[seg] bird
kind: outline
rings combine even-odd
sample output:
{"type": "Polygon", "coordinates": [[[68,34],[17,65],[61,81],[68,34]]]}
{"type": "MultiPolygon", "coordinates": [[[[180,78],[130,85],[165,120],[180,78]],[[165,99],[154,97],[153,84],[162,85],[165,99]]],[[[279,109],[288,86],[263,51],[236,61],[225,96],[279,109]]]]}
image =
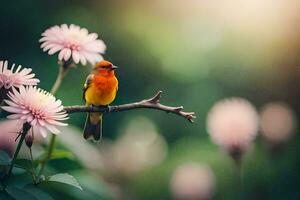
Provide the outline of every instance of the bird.
{"type": "MultiPolygon", "coordinates": [[[[87,106],[107,106],[113,102],[116,96],[118,89],[118,80],[115,75],[115,71],[118,67],[114,65],[109,61],[103,60],[104,61],[97,62],[93,68],[92,72],[87,77],[84,85],[83,92],[83,98],[85,101],[87,106]]],[[[87,114],[86,122],[85,123],[83,136],[86,140],[91,138],[95,141],[101,141],[102,135],[102,113],[95,112],[91,112],[87,114]]]]}

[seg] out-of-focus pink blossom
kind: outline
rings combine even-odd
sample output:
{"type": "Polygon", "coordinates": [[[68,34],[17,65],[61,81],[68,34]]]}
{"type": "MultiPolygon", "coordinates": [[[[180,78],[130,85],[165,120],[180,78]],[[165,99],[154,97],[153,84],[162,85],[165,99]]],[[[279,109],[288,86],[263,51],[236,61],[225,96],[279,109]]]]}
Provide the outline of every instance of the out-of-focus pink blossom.
{"type": "Polygon", "coordinates": [[[257,135],[258,125],[258,115],[255,108],[251,103],[244,99],[240,98],[229,98],[216,103],[210,111],[208,115],[207,122],[207,129],[211,137],[212,141],[218,145],[222,148],[227,152],[233,156],[239,155],[247,151],[256,135],[257,135]]]}
{"type": "Polygon", "coordinates": [[[16,144],[15,139],[17,138],[18,134],[22,127],[22,122],[18,120],[2,120],[4,121],[0,121],[0,131],[1,129],[0,136],[0,149],[6,152],[11,156],[12,156],[15,150],[16,144]]]}
{"type": "MultiPolygon", "coordinates": [[[[0,131],[1,129],[0,136],[0,150],[7,152],[11,157],[15,151],[15,150],[17,143],[16,141],[15,141],[23,126],[23,124],[22,120],[4,120],[0,121],[0,131]]],[[[35,133],[32,143],[41,143],[42,141],[42,137],[39,133],[39,129],[38,131],[34,126],[28,133],[28,135],[31,135],[32,131],[35,133]]]]}
{"type": "Polygon", "coordinates": [[[1,108],[13,114],[11,114],[6,118],[11,119],[17,119],[23,122],[23,123],[28,122],[31,126],[36,128],[43,137],[47,137],[47,132],[49,131],[54,134],[57,134],[61,132],[57,128],[57,126],[66,126],[67,124],[60,122],[67,119],[67,113],[63,110],[63,106],[61,101],[56,99],[53,95],[45,91],[32,86],[26,87],[21,86],[18,92],[14,87],[12,92],[9,92],[8,96],[11,100],[5,100],[6,105],[1,108]]]}
{"type": "Polygon", "coordinates": [[[72,59],[77,65],[80,61],[82,65],[86,65],[87,61],[93,64],[104,59],[101,54],[105,54],[106,46],[102,40],[98,39],[98,35],[95,33],[88,33],[88,30],[84,28],[80,28],[79,26],[71,24],[71,25],[62,24],[61,26],[54,26],[48,29],[42,34],[42,38],[38,41],[42,42],[41,47],[44,51],[48,51],[48,54],[51,55],[59,52],[57,59],[67,61],[72,58],[72,59]]]}
{"type": "Polygon", "coordinates": [[[295,119],[295,115],[292,109],[287,105],[283,103],[275,102],[274,103],[270,103],[265,105],[262,110],[261,113],[260,125],[261,127],[261,132],[264,138],[273,143],[279,143],[287,141],[292,135],[294,132],[296,120],[295,119]]]}
{"type": "Polygon", "coordinates": [[[211,169],[207,166],[194,163],[189,163],[180,166],[176,169],[172,176],[170,184],[170,188],[173,195],[175,199],[182,200],[207,200],[212,198],[215,190],[215,177],[211,169]]]}

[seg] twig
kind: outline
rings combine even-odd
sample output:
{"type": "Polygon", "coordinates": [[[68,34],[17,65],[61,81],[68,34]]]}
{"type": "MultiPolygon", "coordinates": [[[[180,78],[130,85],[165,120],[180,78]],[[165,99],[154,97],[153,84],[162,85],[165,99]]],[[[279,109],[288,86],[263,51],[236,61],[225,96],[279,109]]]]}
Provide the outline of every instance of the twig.
{"type": "Polygon", "coordinates": [[[112,106],[81,106],[77,105],[73,106],[68,106],[64,107],[64,110],[69,113],[82,112],[95,112],[108,113],[124,111],[128,110],[144,108],[160,110],[164,111],[168,113],[173,113],[182,117],[186,118],[188,121],[193,122],[193,121],[196,117],[194,112],[184,112],[183,110],[183,106],[171,107],[173,106],[167,106],[159,103],[161,97],[162,91],[158,91],[157,94],[150,98],[137,102],[127,104],[112,106]]]}

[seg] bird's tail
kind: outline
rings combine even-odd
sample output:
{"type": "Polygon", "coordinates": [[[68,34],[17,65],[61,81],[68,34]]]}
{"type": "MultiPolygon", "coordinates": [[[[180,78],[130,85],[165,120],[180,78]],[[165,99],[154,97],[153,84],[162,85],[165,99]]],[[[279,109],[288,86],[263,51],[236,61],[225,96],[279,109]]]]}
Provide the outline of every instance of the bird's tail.
{"type": "Polygon", "coordinates": [[[96,141],[100,141],[102,137],[102,113],[88,113],[87,116],[84,128],[84,135],[83,135],[85,139],[88,139],[92,137],[96,141]]]}

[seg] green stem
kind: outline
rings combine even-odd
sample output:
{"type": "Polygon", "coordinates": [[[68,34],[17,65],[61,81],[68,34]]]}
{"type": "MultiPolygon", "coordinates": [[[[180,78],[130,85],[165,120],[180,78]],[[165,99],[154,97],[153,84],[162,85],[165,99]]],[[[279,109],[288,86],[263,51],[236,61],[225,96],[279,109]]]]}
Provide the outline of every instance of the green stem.
{"type": "Polygon", "coordinates": [[[240,159],[235,159],[234,162],[235,162],[234,165],[235,165],[234,169],[236,174],[237,182],[237,188],[239,188],[239,193],[238,193],[240,198],[242,199],[244,191],[244,187],[243,172],[242,162],[242,158],[238,158],[240,159]]]}
{"type": "Polygon", "coordinates": [[[241,160],[236,163],[237,171],[237,175],[239,182],[239,184],[242,191],[243,187],[243,174],[242,161],[241,160]]]}
{"type": "Polygon", "coordinates": [[[6,179],[7,181],[10,177],[11,176],[14,165],[20,151],[22,145],[25,139],[26,135],[28,131],[31,127],[30,124],[26,123],[23,126],[22,130],[20,134],[21,134],[16,150],[13,156],[13,159],[12,159],[10,167],[6,177],[6,179]]]}
{"type": "Polygon", "coordinates": [[[15,152],[12,160],[11,163],[8,173],[7,178],[9,178],[11,176],[12,170],[14,166],[14,164],[19,153],[22,145],[25,138],[25,134],[22,133],[21,138],[20,136],[19,142],[17,146],[17,148],[15,152]]]}
{"type": "Polygon", "coordinates": [[[50,93],[54,95],[57,92],[60,87],[63,80],[69,71],[70,69],[70,65],[71,65],[70,63],[62,62],[61,62],[59,67],[59,71],[55,82],[51,89],[50,93]]]}
{"type": "Polygon", "coordinates": [[[46,163],[48,162],[52,155],[52,153],[54,149],[56,137],[56,135],[52,134],[52,135],[49,146],[47,155],[44,160],[43,160],[41,164],[41,168],[39,172],[39,176],[41,176],[44,170],[46,163]]]}
{"type": "Polygon", "coordinates": [[[31,162],[32,166],[32,173],[33,183],[36,184],[37,184],[37,181],[35,171],[34,165],[33,160],[34,162],[33,157],[31,146],[29,149],[31,162]]]}
{"type": "MultiPolygon", "coordinates": [[[[61,61],[63,62],[60,62],[59,71],[55,82],[51,90],[51,92],[53,95],[57,92],[60,87],[63,80],[69,71],[71,67],[72,64],[73,63],[61,61]]],[[[46,158],[42,161],[41,166],[41,168],[38,174],[41,176],[44,170],[46,163],[48,162],[52,155],[53,150],[55,145],[56,135],[52,133],[49,146],[47,152],[48,152],[46,158]]]]}

